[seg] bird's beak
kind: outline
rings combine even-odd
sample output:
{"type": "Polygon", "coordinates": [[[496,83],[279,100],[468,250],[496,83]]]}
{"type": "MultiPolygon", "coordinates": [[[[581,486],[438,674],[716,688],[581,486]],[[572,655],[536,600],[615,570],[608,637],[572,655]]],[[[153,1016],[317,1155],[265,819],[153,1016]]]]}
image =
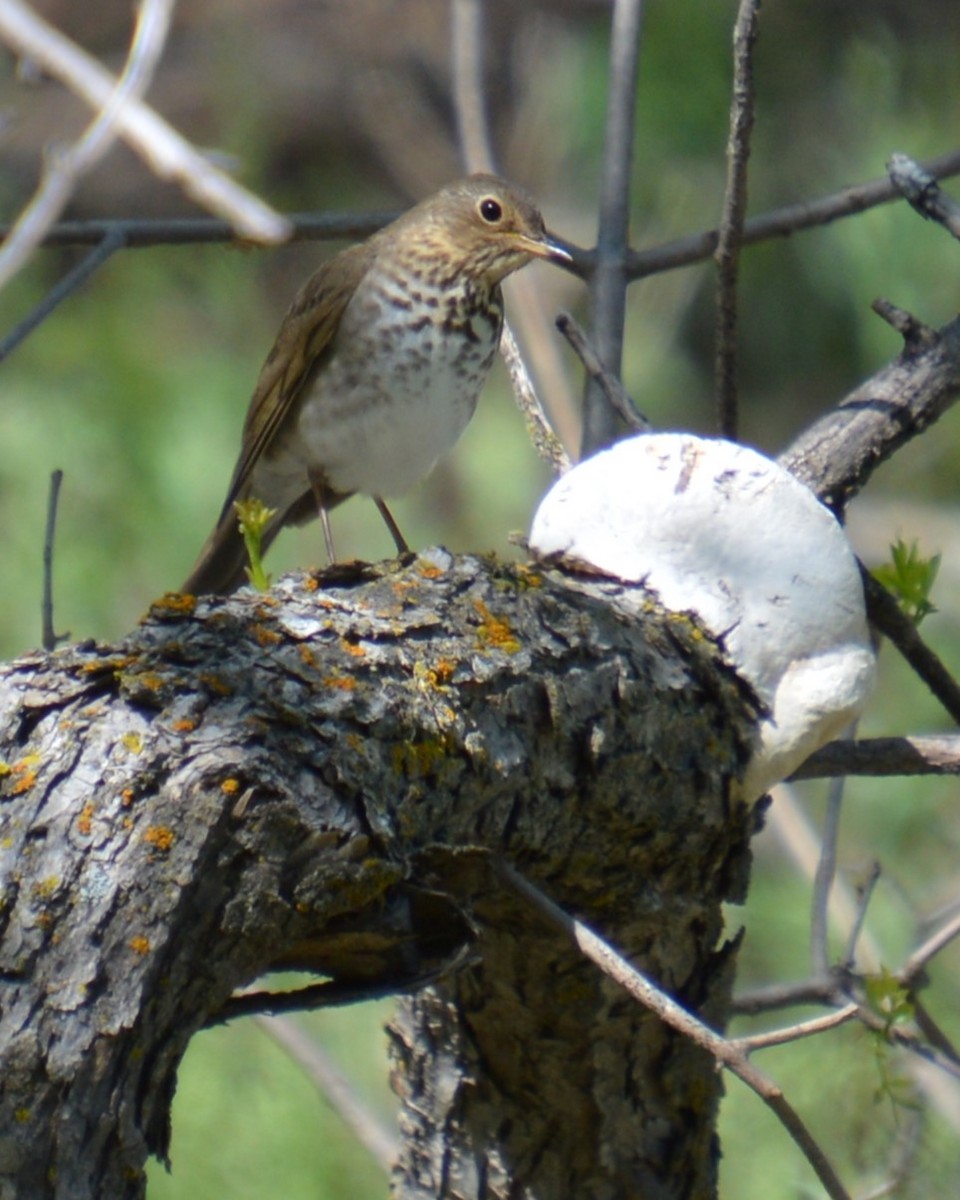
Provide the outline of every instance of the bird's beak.
{"type": "Polygon", "coordinates": [[[551,260],[558,263],[569,263],[573,261],[572,256],[559,240],[546,233],[542,237],[536,238],[521,234],[516,235],[517,248],[530,256],[551,260]]]}

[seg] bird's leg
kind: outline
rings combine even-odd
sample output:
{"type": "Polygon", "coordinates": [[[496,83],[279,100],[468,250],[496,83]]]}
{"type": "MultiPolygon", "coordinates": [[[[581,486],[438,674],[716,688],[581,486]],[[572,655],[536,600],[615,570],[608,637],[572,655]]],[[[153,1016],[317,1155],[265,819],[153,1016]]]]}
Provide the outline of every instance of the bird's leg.
{"type": "Polygon", "coordinates": [[[308,470],[308,477],[314,497],[322,527],[329,566],[336,564],[336,558],[332,532],[326,500],[328,490],[321,473],[308,470]]]}
{"type": "Polygon", "coordinates": [[[373,499],[393,538],[399,555],[411,553],[410,548],[403,536],[394,518],[382,498],[373,495],[373,499]]]}

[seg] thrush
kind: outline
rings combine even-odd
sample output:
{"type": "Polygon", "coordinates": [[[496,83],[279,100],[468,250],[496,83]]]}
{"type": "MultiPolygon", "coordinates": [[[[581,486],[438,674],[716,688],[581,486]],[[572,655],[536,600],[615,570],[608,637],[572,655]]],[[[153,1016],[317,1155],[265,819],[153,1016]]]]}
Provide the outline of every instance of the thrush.
{"type": "Polygon", "coordinates": [[[467,426],[498,347],[503,321],[502,279],[537,257],[569,262],[569,254],[546,232],[540,210],[523,190],[493,175],[477,174],[448,185],[360,244],[347,248],[321,266],[295,296],[262,369],[245,420],[240,453],[220,516],[182,590],[195,594],[230,592],[245,582],[247,557],[233,505],[256,498],[275,512],[264,530],[260,548],[265,551],[282,527],[321,518],[328,559],[336,561],[328,513],[355,493],[373,497],[401,554],[409,549],[383,498],[402,495],[429,473],[438,458],[451,448],[467,426]]]}

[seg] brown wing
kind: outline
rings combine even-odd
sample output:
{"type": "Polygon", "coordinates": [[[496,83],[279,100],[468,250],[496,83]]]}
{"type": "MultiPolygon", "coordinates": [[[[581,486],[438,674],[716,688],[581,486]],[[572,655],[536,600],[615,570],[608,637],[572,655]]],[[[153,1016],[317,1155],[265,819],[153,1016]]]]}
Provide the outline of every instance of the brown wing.
{"type": "Polygon", "coordinates": [[[284,318],[273,346],[263,366],[246,415],[241,450],[221,513],[220,522],[228,513],[233,520],[232,505],[241,495],[254,466],[271,445],[290,413],[305,381],[331,344],[347,304],[369,266],[374,252],[369,242],[348,248],[323,265],[309,278],[295,298],[284,318]]]}

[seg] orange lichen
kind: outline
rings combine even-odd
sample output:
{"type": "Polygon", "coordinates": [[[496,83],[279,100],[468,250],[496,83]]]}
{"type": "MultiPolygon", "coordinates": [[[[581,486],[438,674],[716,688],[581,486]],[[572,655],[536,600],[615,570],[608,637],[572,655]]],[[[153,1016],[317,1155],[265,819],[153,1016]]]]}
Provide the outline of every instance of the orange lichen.
{"type": "Polygon", "coordinates": [[[491,613],[484,601],[478,598],[474,602],[474,606],[482,622],[478,628],[478,638],[483,646],[499,648],[509,655],[520,651],[521,645],[506,619],[498,617],[491,613]]]}
{"type": "Polygon", "coordinates": [[[124,788],[121,793],[121,802],[124,807],[130,807],[134,803],[135,797],[135,791],[131,788],[124,788]]]}
{"type": "Polygon", "coordinates": [[[219,677],[209,672],[201,672],[199,678],[202,683],[213,692],[222,696],[228,696],[232,694],[233,688],[219,677]]]}
{"type": "Polygon", "coordinates": [[[252,626],[252,631],[256,640],[261,647],[267,647],[276,644],[282,640],[281,635],[274,630],[269,629],[259,623],[252,626]]]}
{"type": "Polygon", "coordinates": [[[79,669],[83,674],[95,674],[107,671],[122,671],[137,659],[133,654],[123,656],[114,656],[85,663],[79,669]]]}
{"type": "Polygon", "coordinates": [[[316,657],[311,649],[308,645],[301,643],[298,647],[298,652],[304,664],[308,667],[315,667],[317,662],[316,657]]]}
{"type": "Polygon", "coordinates": [[[325,686],[346,691],[352,691],[357,687],[356,680],[351,676],[343,675],[328,675],[321,680],[325,686]]]}
{"type": "Polygon", "coordinates": [[[158,825],[148,827],[143,836],[143,840],[158,850],[164,852],[170,851],[176,837],[169,827],[158,825]]]}
{"type": "Polygon", "coordinates": [[[240,781],[231,777],[224,780],[220,786],[221,790],[225,795],[230,796],[236,795],[240,789],[240,781]]]}
{"type": "Polygon", "coordinates": [[[135,953],[142,956],[147,954],[150,949],[149,939],[142,935],[138,935],[131,938],[128,944],[135,953]]]}
{"type": "Polygon", "coordinates": [[[348,654],[355,657],[362,657],[367,653],[363,646],[356,642],[352,642],[345,638],[341,638],[340,643],[342,649],[348,654]]]}
{"type": "Polygon", "coordinates": [[[199,721],[193,718],[183,718],[173,722],[172,728],[174,732],[181,733],[189,733],[194,731],[198,727],[199,721]]]}
{"type": "Polygon", "coordinates": [[[86,801],[77,820],[77,827],[78,831],[82,836],[86,837],[90,836],[92,825],[92,818],[96,807],[92,801],[86,801]]]}
{"type": "Polygon", "coordinates": [[[454,660],[446,659],[441,659],[432,667],[432,672],[439,684],[444,684],[449,682],[458,664],[454,660]]]}
{"type": "Polygon", "coordinates": [[[302,585],[305,590],[309,592],[316,592],[319,588],[319,582],[312,576],[308,575],[303,579],[303,583],[302,585]]]}
{"type": "Polygon", "coordinates": [[[150,605],[148,616],[155,619],[179,618],[192,615],[196,609],[197,599],[195,595],[187,593],[168,592],[150,605]]]}
{"type": "Polygon", "coordinates": [[[430,580],[438,578],[445,574],[445,570],[441,566],[421,560],[419,560],[416,567],[418,574],[422,577],[430,580]]]}

